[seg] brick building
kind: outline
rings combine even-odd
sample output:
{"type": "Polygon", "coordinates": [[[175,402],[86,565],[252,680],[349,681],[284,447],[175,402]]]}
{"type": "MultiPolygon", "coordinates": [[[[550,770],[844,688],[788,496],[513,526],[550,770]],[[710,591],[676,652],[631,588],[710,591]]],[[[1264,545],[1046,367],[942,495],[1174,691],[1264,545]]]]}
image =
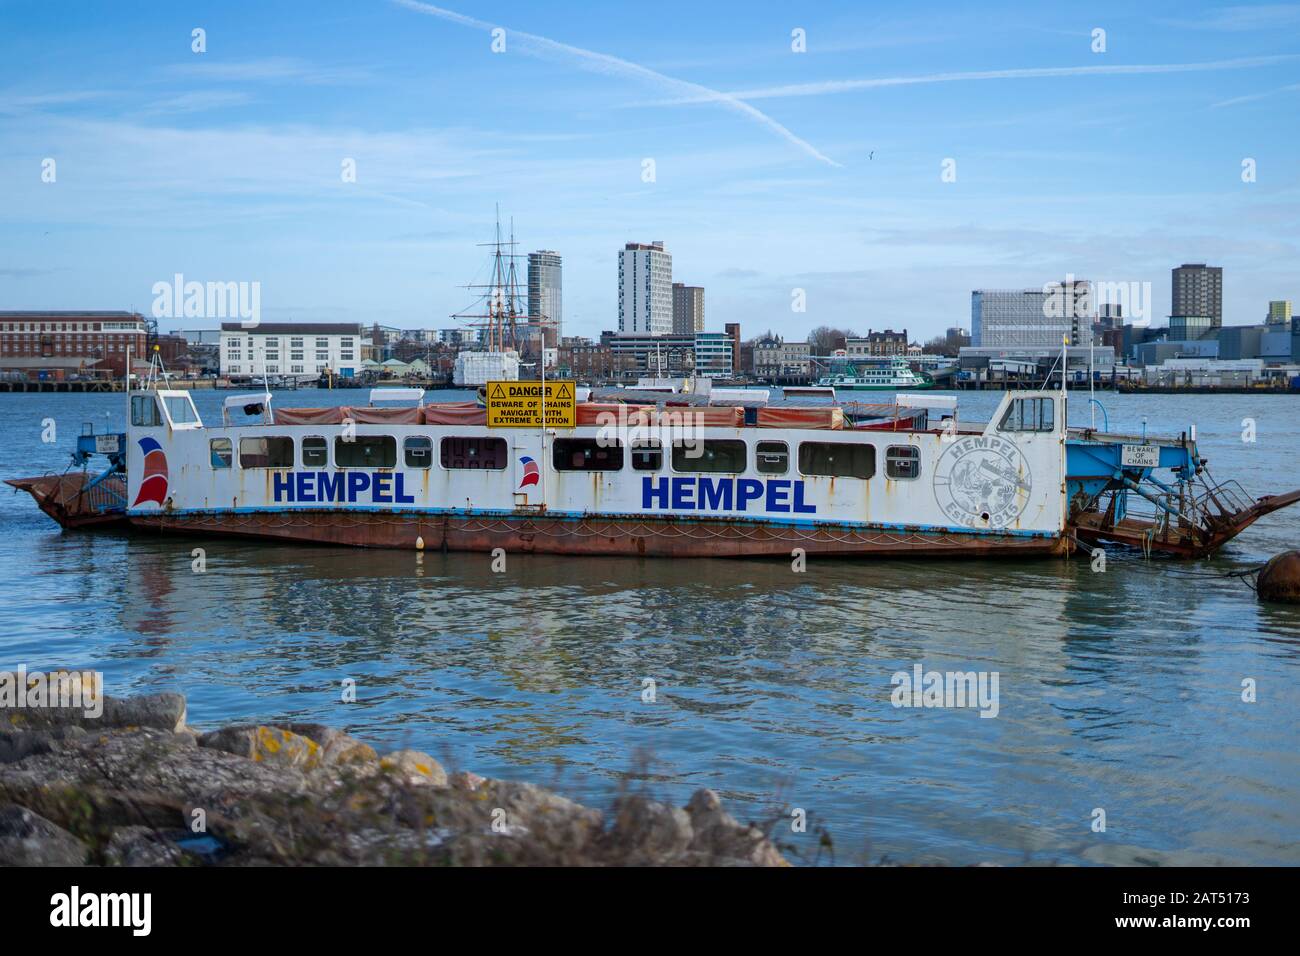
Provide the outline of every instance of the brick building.
{"type": "Polygon", "coordinates": [[[128,356],[146,359],[147,320],[138,313],[122,311],[0,311],[0,369],[24,372],[31,377],[50,377],[63,378],[72,375],[122,377],[125,373],[128,356]]]}

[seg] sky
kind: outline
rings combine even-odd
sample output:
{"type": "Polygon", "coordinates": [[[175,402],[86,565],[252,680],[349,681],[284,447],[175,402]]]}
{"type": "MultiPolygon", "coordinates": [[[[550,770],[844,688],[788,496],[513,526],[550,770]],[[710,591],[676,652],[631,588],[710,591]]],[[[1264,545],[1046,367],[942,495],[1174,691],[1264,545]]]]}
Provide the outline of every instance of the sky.
{"type": "MultiPolygon", "coordinates": [[[[676,281],[705,286],[707,328],[738,321],[746,339],[768,329],[795,341],[817,326],[906,330],[917,341],[969,323],[971,289],[1036,286],[1066,276],[1152,285],[1148,312],[1158,326],[1169,312],[1170,268],[1189,261],[1224,267],[1225,324],[1262,322],[1269,299],[1300,299],[1300,4],[1094,3],[587,3],[459,2],[447,8],[410,0],[90,3],[0,0],[0,309],[131,309],[149,313],[157,281],[258,282],[264,321],[355,321],[407,328],[448,328],[475,297],[465,286],[485,281],[497,207],[523,252],[552,248],[564,256],[564,334],[594,337],[617,326],[617,256],[625,241],[665,241],[676,281]]],[[[162,329],[215,327],[216,319],[162,319],[162,329]]]]}

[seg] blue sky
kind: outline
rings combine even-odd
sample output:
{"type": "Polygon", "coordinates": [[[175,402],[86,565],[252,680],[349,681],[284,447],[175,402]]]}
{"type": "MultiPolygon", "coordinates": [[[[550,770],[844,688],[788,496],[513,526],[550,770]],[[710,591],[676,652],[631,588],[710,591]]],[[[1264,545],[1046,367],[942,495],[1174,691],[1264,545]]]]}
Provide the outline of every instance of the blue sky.
{"type": "Polygon", "coordinates": [[[189,281],[260,281],[264,320],[347,320],[439,329],[473,299],[463,286],[483,279],[495,204],[514,220],[521,251],[548,247],[564,254],[565,334],[594,335],[617,324],[617,252],[625,241],[666,241],[677,280],[705,286],[708,327],[738,320],[746,337],[768,328],[797,339],[815,325],[907,329],[919,340],[968,321],[971,288],[1036,286],[1063,275],[1152,284],[1155,316],[1167,315],[1170,267],[1200,260],[1225,267],[1225,322],[1261,321],[1269,298],[1300,299],[1300,5],[1213,6],[1182,2],[1131,4],[950,4],[460,3],[445,7],[377,0],[348,2],[68,3],[0,1],[0,308],[151,308],[153,284],[182,272],[189,281]],[[191,52],[193,28],[206,30],[206,53],[191,52]],[[505,29],[505,52],[493,53],[491,26],[505,29]],[[805,30],[807,52],[791,51],[793,29],[805,30]],[[806,290],[806,312],[791,311],[794,288],[806,290]],[[356,183],[342,182],[341,163],[356,160],[356,183]],[[56,160],[56,182],[41,182],[44,159],[56,160]],[[1241,181],[1244,158],[1256,161],[1256,182],[1241,181]],[[1105,29],[1106,52],[1092,52],[1094,28],[1105,29]],[[955,159],[956,182],[941,181],[942,162],[955,159]],[[644,160],[654,160],[655,181],[643,181],[644,160]]]}

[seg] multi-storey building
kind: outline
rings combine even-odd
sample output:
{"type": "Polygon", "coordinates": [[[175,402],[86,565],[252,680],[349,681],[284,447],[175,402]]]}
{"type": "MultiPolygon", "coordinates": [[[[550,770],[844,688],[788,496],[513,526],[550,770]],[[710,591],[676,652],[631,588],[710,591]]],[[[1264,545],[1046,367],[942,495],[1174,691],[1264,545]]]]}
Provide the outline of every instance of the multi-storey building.
{"type": "Polygon", "coordinates": [[[672,257],[665,250],[662,240],[651,243],[627,243],[620,253],[619,264],[619,333],[629,335],[667,335],[673,332],[672,257]]]}
{"type": "Polygon", "coordinates": [[[120,311],[2,311],[0,315],[0,368],[37,374],[99,369],[101,373],[119,377],[125,375],[129,356],[139,360],[147,359],[147,322],[139,313],[120,311]]]}
{"type": "Polygon", "coordinates": [[[1170,338],[1187,339],[1194,338],[1210,329],[1216,329],[1222,326],[1222,268],[1200,264],[1184,264],[1172,270],[1170,329],[1170,338]]]}
{"type": "Polygon", "coordinates": [[[971,309],[971,347],[978,348],[1050,353],[1061,348],[1064,335],[1072,346],[1088,346],[1092,341],[1091,282],[1072,279],[1065,282],[1050,283],[1040,289],[997,289],[973,291],[971,309]]]}
{"type": "Polygon", "coordinates": [[[906,329],[898,332],[888,329],[882,332],[869,331],[866,337],[846,338],[845,352],[848,357],[870,357],[906,355],[908,350],[908,338],[906,329]]]}
{"type": "Polygon", "coordinates": [[[698,331],[694,333],[694,371],[697,376],[708,378],[732,378],[736,373],[736,339],[731,331],[717,332],[698,331]]]}
{"type": "Polygon", "coordinates": [[[1290,300],[1274,300],[1269,302],[1266,324],[1273,325],[1289,325],[1292,320],[1292,304],[1290,300]]]}
{"type": "Polygon", "coordinates": [[[672,283],[673,309],[672,332],[676,334],[696,333],[704,331],[704,287],[688,286],[683,283],[672,283]]]}
{"type": "Polygon", "coordinates": [[[785,342],[778,335],[760,339],[754,344],[753,357],[753,372],[759,378],[776,381],[802,382],[808,379],[811,373],[811,351],[808,342],[785,342]]]}
{"type": "Polygon", "coordinates": [[[549,250],[539,250],[528,255],[527,278],[527,308],[530,317],[541,317],[545,332],[545,338],[548,344],[558,343],[562,337],[562,258],[559,253],[549,250]]]}
{"type": "Polygon", "coordinates": [[[238,322],[222,323],[220,358],[221,375],[232,378],[260,378],[264,375],[313,379],[326,372],[345,378],[358,375],[364,358],[362,329],[359,323],[262,323],[248,330],[238,322]]]}

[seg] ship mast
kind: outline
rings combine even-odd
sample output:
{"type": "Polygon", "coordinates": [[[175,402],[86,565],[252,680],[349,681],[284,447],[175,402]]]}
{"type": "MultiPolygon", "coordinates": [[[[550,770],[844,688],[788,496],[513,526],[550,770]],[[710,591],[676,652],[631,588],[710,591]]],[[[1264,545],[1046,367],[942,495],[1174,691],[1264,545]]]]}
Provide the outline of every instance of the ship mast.
{"type": "Polygon", "coordinates": [[[488,351],[503,352],[510,348],[522,353],[529,342],[521,341],[520,323],[526,323],[530,333],[535,330],[542,348],[545,344],[545,330],[556,325],[552,317],[532,314],[525,301],[521,307],[520,299],[525,297],[521,292],[516,260],[523,257],[514,251],[517,245],[512,217],[508,240],[503,240],[498,204],[496,215],[494,242],[478,244],[490,248],[491,269],[488,283],[464,286],[477,292],[476,302],[464,311],[455,313],[450,316],[484,332],[488,351]]]}

